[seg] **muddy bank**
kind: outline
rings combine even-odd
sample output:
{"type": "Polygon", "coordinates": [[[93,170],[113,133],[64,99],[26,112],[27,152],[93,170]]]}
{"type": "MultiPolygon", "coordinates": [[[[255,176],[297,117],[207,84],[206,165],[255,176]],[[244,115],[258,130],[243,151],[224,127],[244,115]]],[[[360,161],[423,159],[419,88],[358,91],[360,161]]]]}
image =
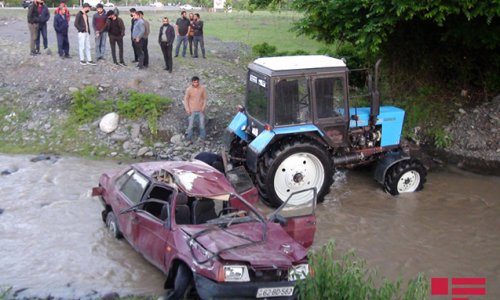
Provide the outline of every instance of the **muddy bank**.
{"type": "Polygon", "coordinates": [[[429,149],[429,151],[444,159],[447,162],[463,169],[482,174],[493,175],[500,176],[500,95],[490,101],[474,108],[460,108],[453,122],[445,128],[453,140],[453,144],[443,150],[429,149]]]}

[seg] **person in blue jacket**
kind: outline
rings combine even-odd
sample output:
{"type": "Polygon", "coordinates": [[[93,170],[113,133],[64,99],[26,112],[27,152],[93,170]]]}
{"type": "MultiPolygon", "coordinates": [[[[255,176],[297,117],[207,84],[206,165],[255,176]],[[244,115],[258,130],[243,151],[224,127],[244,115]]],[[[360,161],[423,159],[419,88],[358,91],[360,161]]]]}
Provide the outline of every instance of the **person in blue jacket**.
{"type": "Polygon", "coordinates": [[[48,47],[47,30],[47,22],[49,21],[50,17],[50,13],[48,7],[45,5],[44,0],[39,0],[38,2],[39,4],[37,8],[38,9],[39,17],[39,23],[36,41],[35,40],[36,46],[36,52],[40,53],[40,35],[42,35],[43,39],[43,44],[45,51],[48,47]]]}
{"type": "Polygon", "coordinates": [[[70,58],[69,51],[69,46],[68,31],[69,25],[65,13],[65,11],[61,9],[58,14],[55,15],[54,20],[54,27],[57,37],[58,53],[61,58],[70,58]]]}

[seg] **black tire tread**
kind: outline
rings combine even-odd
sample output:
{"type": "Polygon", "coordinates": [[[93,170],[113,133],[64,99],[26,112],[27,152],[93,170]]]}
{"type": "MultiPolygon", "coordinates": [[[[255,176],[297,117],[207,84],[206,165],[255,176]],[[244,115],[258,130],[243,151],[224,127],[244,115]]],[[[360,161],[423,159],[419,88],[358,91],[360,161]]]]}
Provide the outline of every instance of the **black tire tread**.
{"type": "Polygon", "coordinates": [[[423,164],[417,159],[413,158],[411,159],[402,161],[396,164],[388,170],[384,184],[385,190],[392,195],[398,195],[397,184],[401,176],[406,172],[413,169],[420,173],[420,181],[419,185],[416,190],[417,191],[422,190],[426,181],[427,171],[423,164]]]}
{"type": "Polygon", "coordinates": [[[277,207],[283,204],[281,200],[274,197],[267,189],[267,179],[272,180],[268,174],[271,167],[274,163],[281,155],[285,155],[291,149],[298,147],[314,147],[320,151],[324,151],[325,156],[327,157],[329,166],[325,166],[326,168],[331,167],[331,176],[327,176],[329,171],[325,172],[325,181],[322,188],[318,191],[317,200],[320,203],[324,201],[324,197],[330,190],[330,188],[333,183],[333,177],[334,169],[332,161],[329,154],[325,148],[317,142],[311,139],[305,138],[301,138],[293,138],[285,139],[279,142],[262,156],[258,163],[259,170],[257,172],[256,177],[257,185],[260,195],[267,200],[270,205],[277,207]]]}

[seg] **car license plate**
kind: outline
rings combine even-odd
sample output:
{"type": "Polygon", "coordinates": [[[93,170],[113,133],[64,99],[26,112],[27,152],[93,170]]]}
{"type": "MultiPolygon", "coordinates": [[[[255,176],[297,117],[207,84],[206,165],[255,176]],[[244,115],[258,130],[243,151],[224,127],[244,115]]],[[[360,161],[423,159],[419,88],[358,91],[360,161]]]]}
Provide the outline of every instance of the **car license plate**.
{"type": "Polygon", "coordinates": [[[256,298],[263,298],[276,297],[289,296],[293,295],[294,287],[292,286],[290,287],[283,287],[263,288],[259,288],[257,292],[256,298]]]}

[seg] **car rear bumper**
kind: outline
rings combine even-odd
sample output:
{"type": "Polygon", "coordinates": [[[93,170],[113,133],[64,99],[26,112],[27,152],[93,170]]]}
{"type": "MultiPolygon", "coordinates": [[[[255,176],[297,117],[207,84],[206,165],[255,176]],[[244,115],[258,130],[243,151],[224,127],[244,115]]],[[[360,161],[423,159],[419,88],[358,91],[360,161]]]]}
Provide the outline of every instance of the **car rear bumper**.
{"type": "MultiPolygon", "coordinates": [[[[249,299],[255,299],[259,288],[288,287],[294,287],[295,282],[284,281],[276,282],[225,282],[223,283],[215,282],[205,277],[198,274],[194,274],[194,279],[198,295],[203,299],[217,299],[226,298],[249,299]]],[[[265,299],[297,299],[297,288],[295,288],[292,296],[282,297],[269,297],[265,299]]]]}

